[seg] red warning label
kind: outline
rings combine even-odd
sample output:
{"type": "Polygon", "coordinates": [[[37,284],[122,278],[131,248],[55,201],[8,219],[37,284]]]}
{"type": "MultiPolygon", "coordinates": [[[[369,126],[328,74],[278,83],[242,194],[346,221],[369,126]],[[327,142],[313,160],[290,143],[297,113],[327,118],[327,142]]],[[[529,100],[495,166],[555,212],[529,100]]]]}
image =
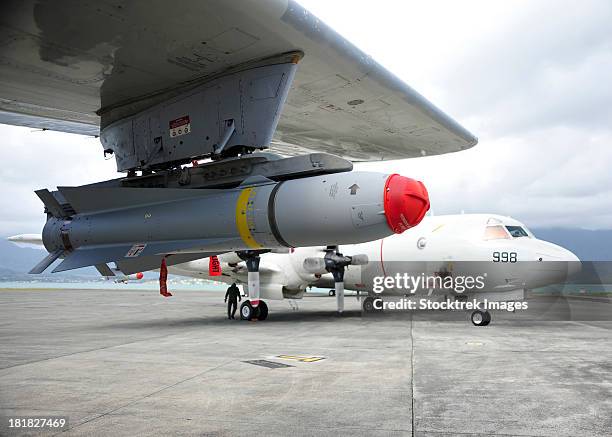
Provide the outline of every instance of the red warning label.
{"type": "Polygon", "coordinates": [[[220,276],[222,273],[221,265],[219,260],[217,256],[211,256],[209,259],[209,276],[220,276]]]}
{"type": "Polygon", "coordinates": [[[173,120],[169,121],[169,133],[170,137],[174,137],[190,133],[191,129],[190,128],[190,116],[184,116],[173,120]]]}

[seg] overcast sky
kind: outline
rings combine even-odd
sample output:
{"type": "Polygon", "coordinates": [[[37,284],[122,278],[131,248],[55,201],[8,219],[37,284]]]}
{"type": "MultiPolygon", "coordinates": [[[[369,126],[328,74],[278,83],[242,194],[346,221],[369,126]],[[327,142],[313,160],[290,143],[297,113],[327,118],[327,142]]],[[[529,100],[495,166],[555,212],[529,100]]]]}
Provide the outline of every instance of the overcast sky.
{"type": "MultiPolygon", "coordinates": [[[[434,214],[487,212],[511,215],[533,227],[577,227],[591,229],[612,229],[612,1],[427,1],[299,0],[302,4],[401,78],[479,137],[479,145],[468,151],[444,156],[356,166],[360,168],[394,171],[423,180],[429,188],[434,214]]],[[[0,235],[40,231],[44,223],[41,204],[32,190],[60,185],[76,185],[116,177],[114,160],[104,161],[99,141],[93,138],[0,125],[0,136],[5,156],[0,171],[3,194],[0,203],[0,235]]]]}

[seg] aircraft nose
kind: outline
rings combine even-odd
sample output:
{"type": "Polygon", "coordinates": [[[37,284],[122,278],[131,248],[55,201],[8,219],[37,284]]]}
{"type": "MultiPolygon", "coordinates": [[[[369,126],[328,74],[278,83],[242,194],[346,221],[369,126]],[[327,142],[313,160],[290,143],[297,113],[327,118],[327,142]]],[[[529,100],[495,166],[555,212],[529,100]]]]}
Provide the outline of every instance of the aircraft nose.
{"type": "Polygon", "coordinates": [[[558,245],[544,241],[541,240],[537,241],[536,252],[539,256],[538,261],[552,261],[575,262],[580,262],[579,258],[573,253],[567,249],[558,245]]]}
{"type": "Polygon", "coordinates": [[[580,260],[574,253],[564,248],[560,248],[563,250],[563,258],[565,262],[566,260],[568,270],[567,275],[569,277],[573,276],[581,271],[582,267],[580,260]]]}
{"type": "Polygon", "coordinates": [[[545,263],[546,267],[542,267],[544,271],[545,269],[551,277],[548,282],[552,283],[557,281],[561,282],[578,273],[582,267],[579,258],[571,251],[560,246],[546,242],[544,250],[538,251],[538,261],[545,263]]]}

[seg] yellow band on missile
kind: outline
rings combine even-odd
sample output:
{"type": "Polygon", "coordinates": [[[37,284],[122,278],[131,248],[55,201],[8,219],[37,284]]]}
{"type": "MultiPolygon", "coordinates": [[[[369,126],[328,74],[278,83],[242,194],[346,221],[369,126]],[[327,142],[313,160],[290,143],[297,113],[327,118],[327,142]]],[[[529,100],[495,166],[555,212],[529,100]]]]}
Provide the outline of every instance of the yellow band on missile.
{"type": "Polygon", "coordinates": [[[254,238],[251,232],[253,227],[253,223],[249,224],[249,216],[248,211],[253,209],[252,200],[255,194],[255,188],[246,188],[241,191],[236,204],[236,224],[238,232],[241,238],[248,247],[254,249],[262,248],[263,246],[258,243],[254,238]]]}

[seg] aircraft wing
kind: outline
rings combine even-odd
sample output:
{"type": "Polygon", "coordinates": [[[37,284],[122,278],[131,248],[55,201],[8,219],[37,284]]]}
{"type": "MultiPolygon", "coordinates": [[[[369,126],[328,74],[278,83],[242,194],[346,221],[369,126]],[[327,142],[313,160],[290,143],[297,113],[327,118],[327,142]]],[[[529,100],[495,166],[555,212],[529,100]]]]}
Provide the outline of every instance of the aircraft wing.
{"type": "Polygon", "coordinates": [[[316,151],[328,152],[356,161],[394,159],[453,152],[472,147],[477,141],[475,137],[406,84],[292,0],[184,0],[176,3],[163,0],[139,1],[113,0],[92,2],[72,1],[4,0],[0,8],[0,122],[95,136],[100,131],[100,115],[109,109],[201,80],[244,62],[296,50],[304,52],[270,149],[285,155],[316,151]]]}

